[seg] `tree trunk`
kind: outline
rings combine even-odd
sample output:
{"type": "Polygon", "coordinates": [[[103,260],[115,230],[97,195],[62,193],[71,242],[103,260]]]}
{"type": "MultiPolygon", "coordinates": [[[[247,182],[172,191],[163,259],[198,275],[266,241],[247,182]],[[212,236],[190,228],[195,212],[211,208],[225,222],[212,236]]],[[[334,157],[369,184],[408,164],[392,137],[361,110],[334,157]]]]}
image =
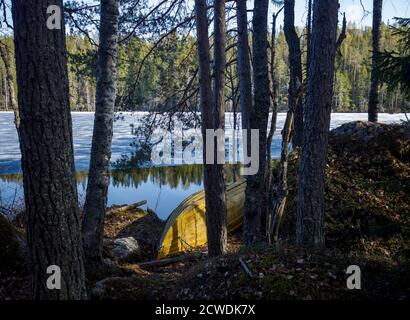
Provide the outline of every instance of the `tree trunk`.
{"type": "MultiPolygon", "coordinates": [[[[271,90],[270,94],[272,102],[272,111],[271,124],[269,130],[267,141],[267,160],[266,177],[265,182],[268,194],[267,213],[268,220],[267,223],[267,230],[268,232],[271,228],[272,221],[271,217],[272,205],[271,207],[272,199],[272,166],[271,149],[274,133],[275,135],[277,124],[278,102],[278,82],[276,78],[275,66],[276,54],[276,24],[277,18],[280,12],[274,13],[273,12],[272,19],[271,42],[270,49],[271,56],[270,61],[270,86],[271,90]]],[[[269,242],[270,240],[270,234],[267,235],[269,242]]]]}
{"type": "Polygon", "coordinates": [[[369,122],[378,122],[379,100],[379,82],[377,74],[377,58],[380,51],[380,38],[382,18],[382,14],[383,0],[373,0],[373,16],[372,39],[372,61],[371,82],[369,95],[368,118],[369,122]]]}
{"type": "Polygon", "coordinates": [[[267,19],[269,0],[255,1],[253,16],[253,31],[252,35],[253,43],[253,66],[254,92],[253,109],[249,116],[251,129],[259,129],[259,170],[257,174],[252,176],[247,176],[247,184],[245,198],[244,227],[244,240],[247,245],[251,245],[264,240],[266,235],[267,207],[267,192],[265,183],[266,163],[267,128],[270,106],[270,98],[269,77],[267,52],[268,48],[267,33],[267,19]]]}
{"type": "Polygon", "coordinates": [[[282,133],[282,146],[280,164],[279,169],[279,173],[277,181],[274,187],[274,196],[272,200],[272,204],[271,221],[269,236],[269,241],[270,243],[273,237],[273,241],[278,241],[279,235],[279,230],[283,215],[287,199],[288,193],[288,183],[287,179],[288,169],[288,162],[289,146],[293,131],[294,115],[294,110],[289,108],[286,119],[282,133]]]}
{"type": "Polygon", "coordinates": [[[34,299],[82,299],[86,297],[82,244],[80,229],[78,201],[74,169],[72,126],[69,101],[69,91],[65,34],[63,16],[61,29],[49,30],[46,25],[47,15],[47,8],[51,5],[63,6],[62,0],[14,0],[13,5],[13,14],[18,90],[18,101],[21,120],[19,130],[25,196],[25,203],[28,220],[27,238],[31,261],[31,276],[34,299]],[[46,285],[48,277],[47,268],[53,264],[61,268],[61,290],[49,290],[46,285]]]}
{"type": "MultiPolygon", "coordinates": [[[[246,0],[237,0],[237,15],[238,37],[237,45],[238,51],[238,71],[239,81],[240,103],[242,122],[242,129],[250,129],[249,118],[252,108],[252,94],[251,71],[249,52],[248,33],[248,26],[247,11],[246,0]]],[[[244,152],[248,152],[245,149],[244,152]]]]}
{"type": "Polygon", "coordinates": [[[311,56],[310,52],[311,48],[311,42],[312,20],[312,14],[313,0],[308,0],[307,22],[306,27],[306,41],[307,45],[306,62],[306,67],[305,65],[306,71],[306,79],[308,79],[309,75],[310,56],[311,56]]]}
{"type": "Polygon", "coordinates": [[[307,102],[305,114],[302,149],[299,177],[297,203],[297,225],[296,236],[298,244],[305,244],[311,246],[324,246],[324,194],[325,170],[333,91],[333,82],[334,78],[338,8],[338,0],[315,0],[313,7],[313,24],[311,41],[312,45],[307,94],[307,102]]]}
{"type": "Polygon", "coordinates": [[[294,125],[293,146],[296,147],[301,146],[303,131],[303,100],[298,98],[299,87],[302,85],[302,68],[301,47],[300,40],[295,28],[295,0],[284,0],[284,31],[289,50],[290,79],[288,93],[288,101],[289,109],[294,110],[294,125]]]}
{"type": "Polygon", "coordinates": [[[221,166],[214,164],[206,164],[206,129],[214,129],[215,125],[223,125],[221,114],[223,110],[223,96],[220,90],[223,90],[224,76],[218,73],[224,70],[224,57],[221,56],[221,50],[225,51],[224,33],[225,28],[224,7],[224,1],[216,1],[215,6],[215,84],[214,101],[212,101],[209,43],[208,35],[207,6],[206,0],[195,0],[196,21],[197,31],[197,46],[199,62],[200,90],[201,115],[203,140],[204,180],[206,215],[207,234],[208,240],[208,252],[210,256],[225,254],[227,237],[226,230],[226,204],[224,178],[223,172],[221,172],[221,166]],[[214,104],[214,112],[212,112],[212,104],[214,104]]]}
{"type": "Polygon", "coordinates": [[[117,0],[101,0],[101,7],[100,38],[98,57],[97,92],[93,135],[90,164],[90,169],[88,177],[87,190],[84,210],[85,214],[83,222],[83,227],[84,249],[87,260],[101,262],[102,258],[104,221],[107,202],[107,196],[110,177],[109,174],[109,163],[111,155],[111,146],[113,134],[113,125],[114,109],[116,94],[116,71],[118,28],[118,19],[119,13],[117,0]]]}
{"type": "Polygon", "coordinates": [[[14,121],[16,129],[18,130],[20,122],[20,118],[19,114],[18,105],[15,92],[14,83],[14,75],[12,67],[11,52],[9,46],[5,43],[0,43],[0,54],[2,59],[5,66],[6,78],[8,94],[10,101],[10,105],[14,113],[14,121]]]}
{"type": "Polygon", "coordinates": [[[4,82],[3,80],[4,76],[1,72],[0,74],[0,92],[1,110],[6,110],[5,99],[5,93],[4,82]]]}
{"type": "MultiPolygon", "coordinates": [[[[215,163],[213,167],[214,178],[213,187],[215,194],[212,196],[216,198],[212,200],[212,210],[206,214],[207,219],[208,251],[210,256],[214,256],[221,255],[226,253],[227,239],[227,211],[226,202],[225,181],[223,164],[217,164],[217,160],[218,148],[225,155],[225,144],[221,145],[215,144],[215,163]]],[[[215,0],[214,5],[214,79],[213,102],[213,107],[214,129],[220,129],[225,130],[225,79],[226,57],[225,49],[226,39],[225,0],[215,0]]]]}

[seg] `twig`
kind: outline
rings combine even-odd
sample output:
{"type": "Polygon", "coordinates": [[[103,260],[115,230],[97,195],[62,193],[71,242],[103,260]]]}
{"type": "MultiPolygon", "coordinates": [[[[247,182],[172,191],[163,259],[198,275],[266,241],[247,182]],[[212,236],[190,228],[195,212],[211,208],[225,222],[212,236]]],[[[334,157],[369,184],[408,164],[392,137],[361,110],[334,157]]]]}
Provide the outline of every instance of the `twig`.
{"type": "Polygon", "coordinates": [[[241,256],[239,259],[239,261],[242,267],[247,274],[250,278],[253,278],[253,274],[252,273],[242,258],[241,256]]]}

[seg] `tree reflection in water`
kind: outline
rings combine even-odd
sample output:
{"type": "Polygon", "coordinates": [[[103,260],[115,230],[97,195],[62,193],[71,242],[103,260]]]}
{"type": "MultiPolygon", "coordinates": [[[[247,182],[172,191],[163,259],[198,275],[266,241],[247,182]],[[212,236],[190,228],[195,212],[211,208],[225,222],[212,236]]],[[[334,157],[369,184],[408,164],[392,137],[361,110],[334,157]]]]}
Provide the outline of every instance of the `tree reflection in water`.
{"type": "MultiPolygon", "coordinates": [[[[127,169],[113,169],[111,172],[108,205],[118,204],[116,205],[128,204],[147,199],[149,208],[156,210],[159,216],[164,220],[180,202],[193,193],[202,189],[203,181],[203,172],[202,165],[180,165],[178,166],[158,167],[127,169]]],[[[0,175],[0,188],[4,203],[9,198],[13,198],[16,190],[21,194],[17,194],[22,200],[23,196],[23,191],[21,187],[22,181],[22,174],[10,174],[8,175],[0,175]]],[[[226,180],[228,184],[235,181],[239,178],[239,165],[226,164],[225,169],[226,180]]],[[[87,184],[87,171],[76,172],[78,191],[80,199],[84,196],[87,184]]]]}

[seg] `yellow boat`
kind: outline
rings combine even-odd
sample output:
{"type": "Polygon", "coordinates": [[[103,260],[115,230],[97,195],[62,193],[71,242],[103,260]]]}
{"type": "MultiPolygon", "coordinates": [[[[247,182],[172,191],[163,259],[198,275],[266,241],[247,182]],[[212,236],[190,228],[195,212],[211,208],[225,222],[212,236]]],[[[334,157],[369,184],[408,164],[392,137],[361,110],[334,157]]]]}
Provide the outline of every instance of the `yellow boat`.
{"type": "MultiPolygon", "coordinates": [[[[206,244],[207,240],[205,211],[205,195],[203,190],[190,196],[181,203],[171,214],[167,220],[161,237],[159,243],[158,253],[157,258],[163,258],[179,254],[192,248],[206,244]]],[[[243,209],[245,196],[246,181],[241,181],[230,185],[226,188],[227,202],[227,228],[228,232],[233,232],[242,226],[243,220],[243,209]]]]}

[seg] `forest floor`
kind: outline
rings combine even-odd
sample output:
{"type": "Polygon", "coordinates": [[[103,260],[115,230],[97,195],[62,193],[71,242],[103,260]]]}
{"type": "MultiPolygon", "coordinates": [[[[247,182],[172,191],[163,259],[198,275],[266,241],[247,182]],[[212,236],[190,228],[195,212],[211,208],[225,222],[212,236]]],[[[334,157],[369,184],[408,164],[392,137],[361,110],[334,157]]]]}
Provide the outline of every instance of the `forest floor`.
{"type": "MultiPolygon", "coordinates": [[[[357,122],[344,125],[330,132],[328,162],[326,169],[326,248],[319,251],[298,247],[294,244],[295,224],[295,198],[298,164],[298,151],[291,154],[289,178],[290,191],[281,232],[281,241],[274,246],[263,245],[248,249],[242,245],[240,232],[229,236],[227,256],[209,259],[206,255],[206,246],[185,254],[182,260],[163,266],[142,266],[138,261],[118,262],[110,258],[110,246],[114,238],[134,236],[142,247],[143,255],[137,258],[144,261],[152,259],[156,242],[164,224],[153,214],[138,210],[119,212],[114,208],[107,213],[105,232],[105,267],[97,272],[89,269],[87,282],[91,299],[302,299],[307,300],[326,299],[372,299],[406,300],[410,298],[410,208],[410,127],[406,125],[385,125],[357,122]],[[346,284],[346,268],[351,265],[360,266],[362,277],[362,290],[348,290],[346,284]]],[[[9,261],[9,266],[0,263],[0,299],[29,299],[28,278],[24,264],[16,264],[1,244],[4,238],[0,239],[0,261],[9,261]],[[8,259],[2,259],[2,250],[8,254],[8,259]]],[[[23,222],[16,220],[14,228],[22,231],[23,222]]]]}

